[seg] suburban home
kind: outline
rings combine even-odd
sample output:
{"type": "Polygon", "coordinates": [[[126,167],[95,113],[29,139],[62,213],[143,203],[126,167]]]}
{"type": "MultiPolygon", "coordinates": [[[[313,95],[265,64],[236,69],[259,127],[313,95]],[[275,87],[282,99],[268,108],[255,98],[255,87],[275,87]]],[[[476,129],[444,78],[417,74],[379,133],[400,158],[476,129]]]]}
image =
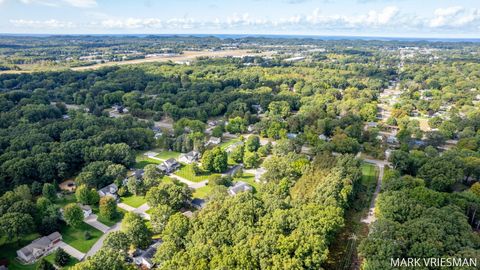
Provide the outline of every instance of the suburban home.
{"type": "Polygon", "coordinates": [[[16,251],[18,258],[23,262],[28,263],[32,263],[41,257],[48,254],[53,251],[56,244],[62,240],[62,236],[59,232],[55,232],[47,236],[44,236],[33,241],[28,245],[16,251]]]}
{"type": "Polygon", "coordinates": [[[121,114],[122,113],[127,113],[128,111],[128,109],[120,105],[115,105],[113,106],[112,107],[113,111],[121,114]]]}
{"type": "Polygon", "coordinates": [[[206,146],[213,145],[217,145],[221,143],[221,138],[217,137],[210,137],[210,138],[206,144],[205,144],[206,146]]]}
{"type": "Polygon", "coordinates": [[[158,247],[162,242],[163,241],[157,241],[151,245],[145,250],[137,250],[135,256],[133,258],[134,263],[139,266],[143,268],[152,269],[155,264],[152,260],[156,252],[158,247]]]}
{"type": "Polygon", "coordinates": [[[116,199],[118,199],[117,191],[118,193],[118,188],[116,184],[113,183],[99,190],[98,191],[98,195],[99,193],[100,197],[110,196],[116,199]]]}
{"type": "Polygon", "coordinates": [[[181,165],[174,158],[170,158],[162,163],[162,164],[157,165],[157,168],[163,172],[167,174],[171,173],[178,169],[181,165]]]}
{"type": "MultiPolygon", "coordinates": [[[[144,170],[142,169],[135,169],[130,176],[131,177],[135,177],[137,180],[137,182],[141,182],[143,180],[144,170]]],[[[128,182],[129,177],[128,177],[124,179],[123,178],[122,185],[125,186],[126,186],[128,182]]]]}
{"type": "Polygon", "coordinates": [[[228,191],[229,195],[233,196],[239,194],[237,193],[243,192],[252,191],[253,189],[250,185],[244,182],[240,181],[239,181],[232,186],[228,188],[228,191]]]}
{"type": "Polygon", "coordinates": [[[185,154],[182,154],[180,155],[178,160],[183,163],[190,164],[199,160],[200,156],[200,153],[196,151],[191,151],[185,154]]]}
{"type": "Polygon", "coordinates": [[[287,138],[289,139],[293,139],[297,138],[298,134],[294,133],[287,133],[287,138]]]}

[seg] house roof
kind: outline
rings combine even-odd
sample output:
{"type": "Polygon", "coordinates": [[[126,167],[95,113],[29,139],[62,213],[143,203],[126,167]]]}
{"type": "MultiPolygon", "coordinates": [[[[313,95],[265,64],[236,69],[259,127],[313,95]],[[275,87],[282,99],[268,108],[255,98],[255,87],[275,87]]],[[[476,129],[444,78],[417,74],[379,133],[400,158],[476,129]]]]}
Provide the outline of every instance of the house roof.
{"type": "Polygon", "coordinates": [[[111,193],[116,193],[118,190],[117,184],[113,183],[109,185],[104,187],[105,188],[100,189],[99,192],[103,192],[104,194],[111,193]]]}
{"type": "Polygon", "coordinates": [[[40,238],[38,238],[33,241],[28,245],[20,249],[19,251],[28,257],[32,254],[34,249],[44,249],[48,247],[54,240],[61,238],[61,234],[59,232],[55,232],[47,236],[44,236],[40,238]]]}
{"type": "Polygon", "coordinates": [[[252,187],[248,184],[244,182],[240,181],[238,181],[238,182],[233,185],[235,186],[232,186],[228,189],[229,193],[233,195],[237,194],[241,192],[247,191],[251,191],[252,189],[252,187]]]}

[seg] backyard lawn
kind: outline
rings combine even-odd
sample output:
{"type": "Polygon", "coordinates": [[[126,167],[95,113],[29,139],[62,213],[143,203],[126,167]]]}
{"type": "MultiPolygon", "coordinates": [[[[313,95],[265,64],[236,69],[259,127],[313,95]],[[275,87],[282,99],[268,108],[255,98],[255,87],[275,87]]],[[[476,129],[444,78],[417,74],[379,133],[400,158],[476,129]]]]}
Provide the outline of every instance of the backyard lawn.
{"type": "Polygon", "coordinates": [[[173,158],[177,159],[180,155],[181,153],[173,151],[161,151],[163,152],[159,152],[159,154],[154,157],[156,157],[165,160],[172,158],[173,158]]]}
{"type": "Polygon", "coordinates": [[[102,232],[89,225],[83,222],[78,228],[74,228],[70,226],[63,226],[60,232],[62,235],[64,242],[72,246],[80,251],[84,253],[88,252],[89,250],[94,244],[102,235],[102,232]],[[90,237],[87,241],[85,238],[85,233],[88,231],[90,233],[90,237]]]}
{"type": "Polygon", "coordinates": [[[203,173],[200,175],[195,175],[193,169],[193,165],[189,164],[190,165],[184,165],[177,171],[174,174],[193,182],[200,182],[208,179],[213,176],[219,174],[203,173]]]}
{"type": "Polygon", "coordinates": [[[139,169],[143,169],[146,165],[153,164],[160,164],[161,162],[162,161],[150,158],[147,157],[142,154],[143,155],[137,155],[136,160],[136,164],[135,162],[134,168],[139,169]]]}
{"type": "Polygon", "coordinates": [[[145,200],[144,196],[139,196],[131,195],[129,196],[121,197],[121,202],[126,204],[132,207],[137,208],[145,203],[146,203],[146,198],[145,200]]]}
{"type": "Polygon", "coordinates": [[[76,198],[74,194],[66,194],[68,195],[63,195],[63,197],[58,199],[55,203],[61,207],[63,207],[70,203],[74,203],[76,202],[76,198]]]}
{"type": "Polygon", "coordinates": [[[212,190],[212,186],[208,185],[205,186],[197,189],[196,189],[193,194],[193,197],[196,198],[204,199],[205,198],[209,195],[212,190]]]}

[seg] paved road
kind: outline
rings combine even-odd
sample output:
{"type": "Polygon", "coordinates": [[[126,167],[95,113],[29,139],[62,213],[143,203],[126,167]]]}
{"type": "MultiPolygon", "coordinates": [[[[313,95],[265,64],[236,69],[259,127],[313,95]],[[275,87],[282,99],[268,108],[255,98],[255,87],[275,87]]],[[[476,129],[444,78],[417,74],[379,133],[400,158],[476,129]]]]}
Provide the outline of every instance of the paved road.
{"type": "Polygon", "coordinates": [[[92,214],[84,220],[84,222],[90,225],[103,232],[104,233],[108,231],[109,229],[109,227],[102,223],[98,221],[98,219],[97,215],[93,214],[92,214]]]}
{"type": "Polygon", "coordinates": [[[208,182],[208,180],[206,180],[199,182],[193,182],[186,179],[177,175],[173,174],[170,174],[172,175],[168,175],[172,178],[174,178],[188,185],[190,188],[195,189],[197,189],[206,186],[208,182]]]}
{"type": "Polygon", "coordinates": [[[110,227],[108,231],[101,236],[97,241],[85,255],[87,258],[92,256],[98,252],[103,245],[103,243],[107,235],[112,232],[120,230],[121,226],[121,222],[119,222],[110,227]]]}
{"type": "Polygon", "coordinates": [[[148,211],[150,208],[150,206],[146,203],[142,205],[134,210],[132,211],[137,214],[138,214],[144,218],[144,219],[149,220],[150,220],[150,215],[147,213],[145,212],[148,211]]]}
{"type": "Polygon", "coordinates": [[[67,253],[73,257],[80,261],[81,260],[85,257],[85,254],[81,252],[73,247],[62,241],[58,243],[57,247],[60,248],[61,248],[67,253]]]}
{"type": "Polygon", "coordinates": [[[135,210],[135,208],[131,206],[124,203],[118,203],[117,206],[126,211],[131,212],[135,210]]]}

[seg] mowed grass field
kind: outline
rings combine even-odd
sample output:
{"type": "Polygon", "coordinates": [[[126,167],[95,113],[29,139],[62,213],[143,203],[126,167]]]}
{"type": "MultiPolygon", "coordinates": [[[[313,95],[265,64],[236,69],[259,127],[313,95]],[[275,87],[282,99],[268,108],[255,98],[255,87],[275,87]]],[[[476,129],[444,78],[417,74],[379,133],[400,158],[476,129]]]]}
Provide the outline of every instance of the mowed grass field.
{"type": "Polygon", "coordinates": [[[187,165],[182,165],[182,166],[178,171],[174,172],[174,174],[193,182],[199,182],[207,180],[213,176],[218,175],[220,174],[204,173],[197,175],[196,176],[193,169],[193,165],[189,164],[187,165]]]}

